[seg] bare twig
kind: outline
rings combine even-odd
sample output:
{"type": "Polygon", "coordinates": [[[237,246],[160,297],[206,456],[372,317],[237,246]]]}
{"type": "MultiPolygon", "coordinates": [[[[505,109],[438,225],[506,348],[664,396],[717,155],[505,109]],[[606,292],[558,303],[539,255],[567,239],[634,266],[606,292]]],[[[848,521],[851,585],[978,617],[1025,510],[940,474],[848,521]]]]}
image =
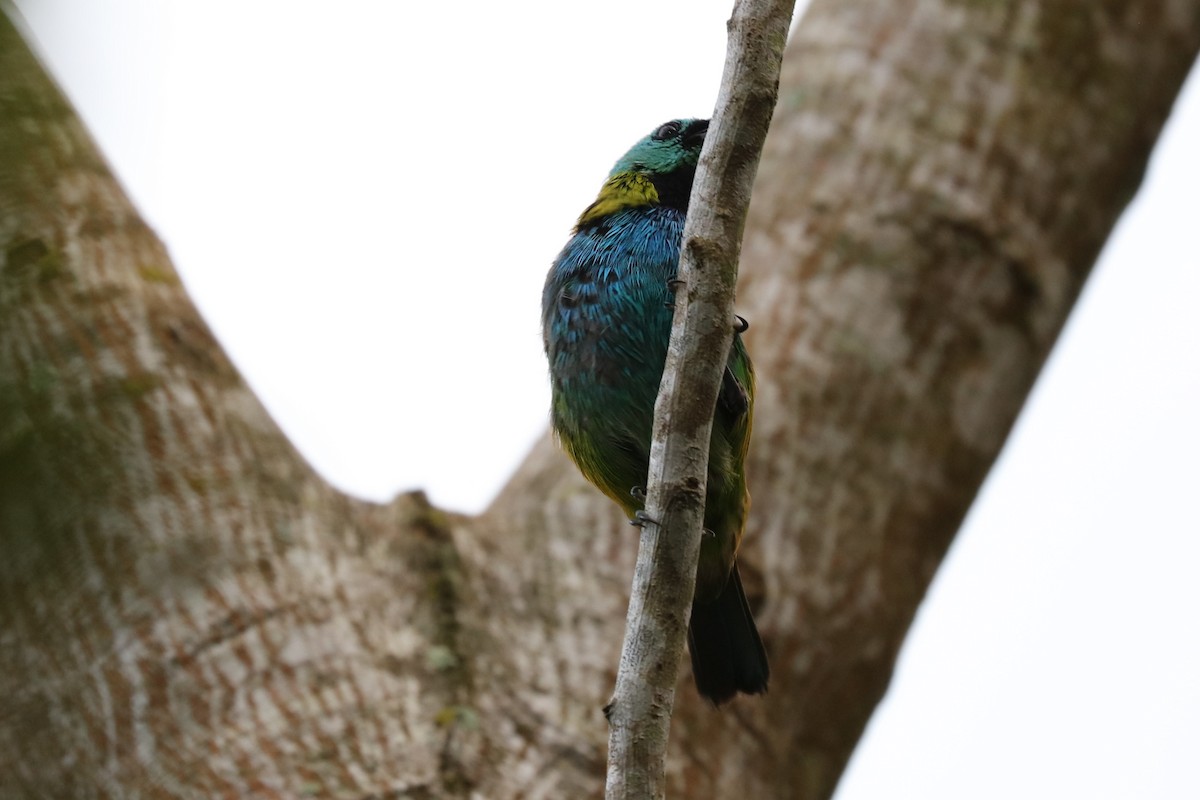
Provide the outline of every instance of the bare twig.
{"type": "Polygon", "coordinates": [[[722,86],[695,179],[684,236],[679,274],[686,286],[678,294],[667,360],[656,407],[648,483],[647,516],[660,524],[646,524],[642,533],[615,692],[607,711],[610,729],[606,798],[660,798],[664,796],[666,747],[677,674],[694,587],[704,509],[709,440],[719,384],[731,344],[734,328],[733,297],[744,222],[758,162],[776,100],[780,66],[794,4],[793,0],[738,0],[728,25],[729,39],[722,86]]]}

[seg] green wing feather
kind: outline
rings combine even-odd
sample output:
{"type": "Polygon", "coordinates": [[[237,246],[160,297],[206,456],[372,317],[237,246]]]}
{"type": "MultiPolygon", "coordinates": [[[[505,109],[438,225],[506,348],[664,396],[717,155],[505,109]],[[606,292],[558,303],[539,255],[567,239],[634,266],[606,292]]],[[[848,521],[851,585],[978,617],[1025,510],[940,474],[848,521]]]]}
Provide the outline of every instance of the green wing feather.
{"type": "Polygon", "coordinates": [[[711,533],[702,540],[696,592],[699,601],[717,596],[724,587],[739,546],[749,505],[745,476],[745,465],[752,425],[754,390],[753,367],[739,334],[735,335],[718,396],[710,447],[705,522],[705,529],[711,533]]]}

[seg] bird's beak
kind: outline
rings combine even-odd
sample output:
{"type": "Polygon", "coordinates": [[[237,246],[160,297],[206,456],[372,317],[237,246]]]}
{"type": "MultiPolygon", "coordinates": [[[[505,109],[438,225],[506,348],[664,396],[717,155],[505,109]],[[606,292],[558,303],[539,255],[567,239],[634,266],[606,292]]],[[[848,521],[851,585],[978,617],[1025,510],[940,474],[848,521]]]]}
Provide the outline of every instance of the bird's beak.
{"type": "Polygon", "coordinates": [[[709,120],[695,120],[689,127],[685,133],[684,138],[684,143],[687,148],[699,147],[703,144],[709,124],[709,120]]]}

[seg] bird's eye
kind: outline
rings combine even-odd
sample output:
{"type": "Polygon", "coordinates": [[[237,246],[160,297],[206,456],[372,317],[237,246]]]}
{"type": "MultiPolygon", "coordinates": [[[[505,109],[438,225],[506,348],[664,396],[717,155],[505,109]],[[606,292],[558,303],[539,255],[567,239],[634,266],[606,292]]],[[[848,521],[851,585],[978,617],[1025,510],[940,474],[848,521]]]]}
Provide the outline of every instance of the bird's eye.
{"type": "Polygon", "coordinates": [[[681,129],[679,121],[671,121],[664,124],[657,129],[652,136],[653,139],[661,141],[678,135],[681,129]]]}

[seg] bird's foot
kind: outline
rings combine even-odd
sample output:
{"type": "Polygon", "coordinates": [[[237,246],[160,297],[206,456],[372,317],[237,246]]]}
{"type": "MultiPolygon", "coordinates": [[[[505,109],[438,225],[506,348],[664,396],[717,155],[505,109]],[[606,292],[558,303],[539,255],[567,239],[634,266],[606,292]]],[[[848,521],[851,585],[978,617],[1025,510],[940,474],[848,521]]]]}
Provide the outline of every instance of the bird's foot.
{"type": "Polygon", "coordinates": [[[629,524],[634,527],[643,528],[648,524],[660,525],[660,523],[641,510],[637,510],[634,515],[633,518],[629,520],[629,524]]]}
{"type": "Polygon", "coordinates": [[[629,494],[636,499],[643,501],[645,501],[647,497],[647,492],[645,488],[641,486],[635,486],[630,489],[629,494]]]}
{"type": "Polygon", "coordinates": [[[714,538],[715,540],[716,535],[714,531],[709,529],[705,528],[702,531],[702,539],[707,538],[714,538]]]}
{"type": "Polygon", "coordinates": [[[750,325],[747,319],[739,315],[735,314],[734,329],[736,333],[743,333],[749,329],[750,325]]]}

